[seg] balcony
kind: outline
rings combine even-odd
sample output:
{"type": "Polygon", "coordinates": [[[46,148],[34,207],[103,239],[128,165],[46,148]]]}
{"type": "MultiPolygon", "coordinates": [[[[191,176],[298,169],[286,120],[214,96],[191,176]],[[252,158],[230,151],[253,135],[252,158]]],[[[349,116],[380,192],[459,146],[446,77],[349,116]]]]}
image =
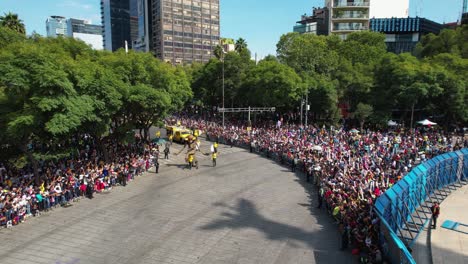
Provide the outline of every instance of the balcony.
{"type": "Polygon", "coordinates": [[[332,19],[335,20],[367,20],[369,19],[369,15],[367,11],[350,11],[334,10],[333,13],[332,19]]]}
{"type": "Polygon", "coordinates": [[[370,2],[360,1],[334,1],[333,4],[333,8],[369,8],[370,6],[370,2]]]}
{"type": "Polygon", "coordinates": [[[333,32],[349,32],[358,31],[369,30],[369,28],[367,25],[359,23],[353,23],[355,24],[350,23],[348,24],[341,24],[333,25],[333,32]]]}
{"type": "Polygon", "coordinates": [[[351,32],[358,31],[369,30],[369,27],[367,26],[363,26],[359,27],[333,27],[333,31],[334,33],[343,32],[351,32]]]}

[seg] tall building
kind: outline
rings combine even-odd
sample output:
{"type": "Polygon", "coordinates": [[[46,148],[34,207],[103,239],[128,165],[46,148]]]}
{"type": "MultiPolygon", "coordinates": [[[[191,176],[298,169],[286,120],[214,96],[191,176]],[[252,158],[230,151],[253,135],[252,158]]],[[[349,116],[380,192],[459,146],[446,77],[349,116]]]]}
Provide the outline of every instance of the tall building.
{"type": "Polygon", "coordinates": [[[150,9],[151,25],[152,30],[150,42],[150,50],[159,58],[163,60],[174,64],[198,62],[206,62],[213,57],[213,51],[215,46],[219,44],[220,36],[220,23],[219,0],[152,0],[150,9]]]}
{"type": "Polygon", "coordinates": [[[75,19],[71,18],[67,19],[61,16],[52,16],[46,20],[46,28],[48,37],[58,37],[56,36],[70,37],[82,40],[83,41],[94,49],[99,50],[103,50],[103,46],[102,25],[93,25],[89,22],[85,20],[75,19]]]}
{"type": "Polygon", "coordinates": [[[464,0],[462,10],[462,14],[460,22],[462,26],[463,25],[468,24],[468,0],[464,0]]]}
{"type": "Polygon", "coordinates": [[[151,5],[152,0],[131,0],[136,8],[136,14],[133,6],[131,9],[131,27],[132,45],[132,49],[137,51],[150,52],[150,36],[152,31],[151,22],[151,17],[149,12],[151,5]],[[135,26],[135,22],[136,20],[136,28],[135,26]]]}
{"type": "Polygon", "coordinates": [[[444,27],[444,25],[438,23],[424,18],[414,17],[416,18],[376,18],[370,20],[370,27],[372,31],[385,33],[386,39],[387,50],[394,53],[413,52],[414,49],[423,36],[430,33],[438,34],[444,27]]]}
{"type": "Polygon", "coordinates": [[[309,15],[305,14],[301,16],[301,20],[296,22],[296,24],[292,30],[301,34],[307,34],[328,35],[328,8],[313,8],[313,14],[309,16],[309,15]]]}
{"type": "Polygon", "coordinates": [[[326,0],[325,3],[329,11],[329,34],[334,34],[338,35],[343,38],[345,38],[347,34],[358,31],[367,30],[369,29],[369,18],[370,4],[369,0],[326,0]]]}
{"type": "Polygon", "coordinates": [[[329,15],[329,22],[328,20],[329,28],[328,33],[340,35],[343,39],[348,34],[356,31],[367,30],[369,29],[369,18],[397,18],[408,17],[409,5],[409,0],[330,0],[325,0],[325,6],[330,10],[329,15]]]}
{"type": "Polygon", "coordinates": [[[126,42],[130,48],[132,42],[131,33],[130,10],[130,0],[101,0],[101,16],[102,20],[104,41],[103,45],[106,50],[114,51],[120,48],[124,48],[126,42]]]}
{"type": "Polygon", "coordinates": [[[67,34],[67,22],[65,17],[59,16],[52,16],[46,19],[46,29],[47,37],[51,37],[64,36],[67,34]]]}
{"type": "Polygon", "coordinates": [[[90,24],[90,22],[85,20],[75,19],[71,18],[67,20],[67,36],[82,40],[89,45],[94,49],[99,50],[103,50],[103,44],[102,25],[96,25],[90,24]]]}

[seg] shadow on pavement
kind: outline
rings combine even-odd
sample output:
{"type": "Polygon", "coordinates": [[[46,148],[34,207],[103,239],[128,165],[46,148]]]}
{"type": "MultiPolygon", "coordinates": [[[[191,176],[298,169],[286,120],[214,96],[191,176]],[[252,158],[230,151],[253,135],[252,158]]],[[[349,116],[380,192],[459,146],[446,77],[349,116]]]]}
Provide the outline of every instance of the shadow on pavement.
{"type": "Polygon", "coordinates": [[[188,168],[187,165],[188,164],[167,164],[164,166],[171,167],[175,167],[184,169],[188,168]]]}
{"type": "Polygon", "coordinates": [[[276,240],[292,242],[292,246],[296,242],[302,242],[314,251],[314,255],[316,263],[349,263],[349,254],[338,251],[339,245],[339,241],[336,229],[334,233],[331,228],[333,227],[330,223],[323,225],[324,221],[330,222],[322,216],[315,214],[318,224],[321,228],[317,231],[310,232],[294,226],[268,219],[258,213],[256,206],[251,201],[244,199],[239,199],[236,206],[229,206],[220,202],[213,205],[224,207],[229,210],[221,214],[221,218],[205,225],[200,228],[203,230],[214,230],[227,228],[232,229],[240,229],[253,228],[261,232],[270,240],[276,240]]]}

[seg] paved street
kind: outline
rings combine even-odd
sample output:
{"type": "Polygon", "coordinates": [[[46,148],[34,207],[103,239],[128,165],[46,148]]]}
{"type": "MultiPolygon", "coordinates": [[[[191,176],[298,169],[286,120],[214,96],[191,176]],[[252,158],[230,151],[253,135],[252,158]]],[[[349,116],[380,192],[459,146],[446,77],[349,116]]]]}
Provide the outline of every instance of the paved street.
{"type": "MultiPolygon", "coordinates": [[[[0,229],[0,264],[37,263],[65,263],[69,264],[108,263],[237,263],[241,264],[304,263],[350,263],[350,253],[338,251],[340,242],[337,227],[325,213],[315,208],[315,192],[307,192],[312,187],[284,168],[271,161],[241,149],[221,146],[217,168],[211,167],[210,157],[200,157],[200,170],[183,169],[183,154],[176,156],[172,155],[169,161],[161,161],[160,174],[151,172],[135,180],[125,187],[118,187],[107,193],[97,194],[93,200],[84,199],[68,208],[59,208],[10,229],[0,229]]],[[[171,150],[174,154],[181,146],[175,144],[171,150]]],[[[209,150],[209,143],[203,142],[202,149],[209,150]]]]}

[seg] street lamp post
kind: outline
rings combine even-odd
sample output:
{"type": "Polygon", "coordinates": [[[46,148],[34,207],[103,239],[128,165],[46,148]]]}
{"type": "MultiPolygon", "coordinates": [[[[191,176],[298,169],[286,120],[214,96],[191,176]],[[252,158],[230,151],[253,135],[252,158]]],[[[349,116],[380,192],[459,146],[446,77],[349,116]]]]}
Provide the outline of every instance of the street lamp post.
{"type": "Polygon", "coordinates": [[[308,112],[309,108],[308,101],[308,90],[306,94],[305,109],[306,107],[305,112],[305,127],[309,126],[308,125],[308,112]]]}
{"type": "Polygon", "coordinates": [[[303,97],[301,97],[300,106],[300,124],[302,127],[303,121],[303,97]]]}
{"type": "MultiPolygon", "coordinates": [[[[224,110],[225,106],[225,99],[224,90],[225,90],[224,67],[225,62],[224,61],[224,49],[223,47],[222,60],[222,107],[224,110]]],[[[223,110],[222,115],[222,125],[224,129],[225,123],[225,113],[223,110]]]]}

